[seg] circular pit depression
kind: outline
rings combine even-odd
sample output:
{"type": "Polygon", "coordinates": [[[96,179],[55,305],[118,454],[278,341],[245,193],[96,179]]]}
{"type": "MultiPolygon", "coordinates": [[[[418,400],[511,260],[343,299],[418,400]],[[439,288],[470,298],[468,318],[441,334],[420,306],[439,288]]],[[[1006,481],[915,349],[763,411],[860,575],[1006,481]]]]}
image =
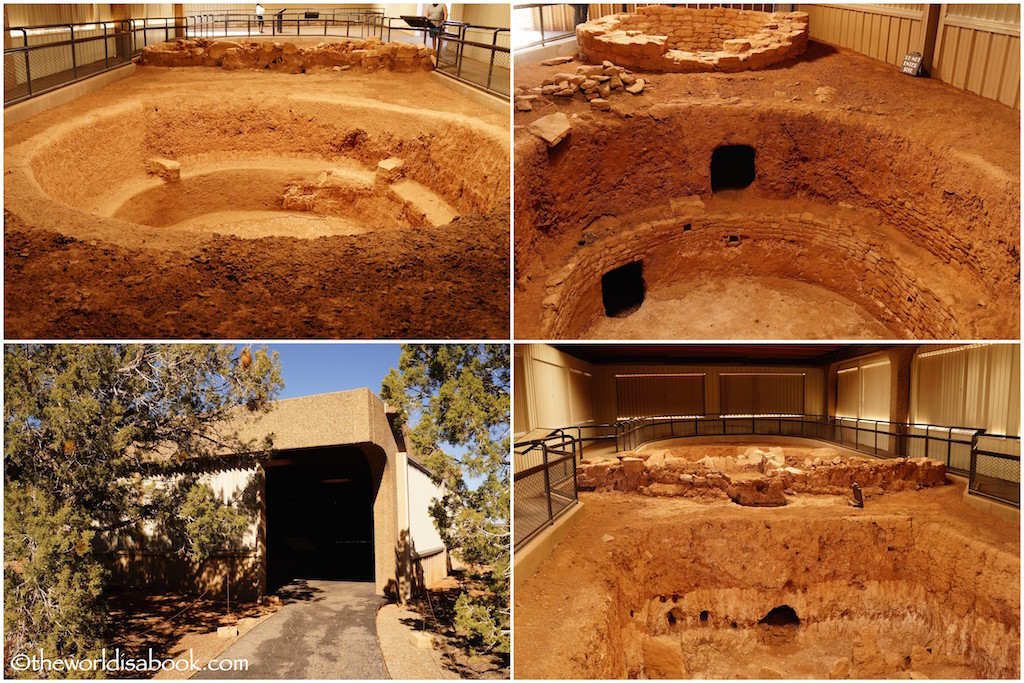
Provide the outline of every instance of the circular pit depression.
{"type": "Polygon", "coordinates": [[[1012,336],[1019,323],[1016,237],[1019,220],[1019,180],[952,150],[934,150],[902,134],[847,117],[808,111],[666,104],[646,117],[575,120],[568,139],[550,151],[530,136],[519,139],[516,149],[516,236],[517,328],[523,336],[565,338],[620,338],[833,337],[996,338],[1012,336]]]}
{"type": "Polygon", "coordinates": [[[499,208],[509,195],[507,132],[460,115],[420,110],[348,97],[294,95],[282,102],[241,98],[196,106],[169,94],[142,102],[126,103],[95,110],[55,126],[7,151],[10,164],[27,169],[21,192],[12,192],[24,216],[72,208],[68,221],[45,221],[76,237],[103,238],[114,243],[178,246],[218,233],[243,238],[278,237],[308,238],[444,225],[463,214],[485,214],[499,208]]]}

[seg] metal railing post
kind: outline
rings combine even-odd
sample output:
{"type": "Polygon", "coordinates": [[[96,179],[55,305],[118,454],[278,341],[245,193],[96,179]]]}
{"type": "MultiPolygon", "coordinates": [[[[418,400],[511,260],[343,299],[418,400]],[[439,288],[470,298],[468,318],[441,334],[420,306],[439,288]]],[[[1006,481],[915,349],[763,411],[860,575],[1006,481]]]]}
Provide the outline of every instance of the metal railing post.
{"type": "Polygon", "coordinates": [[[495,30],[492,37],[492,48],[490,54],[490,59],[487,83],[487,89],[490,91],[493,74],[495,55],[495,50],[498,31],[495,30]]]}
{"type": "Polygon", "coordinates": [[[977,467],[977,434],[976,432],[972,438],[970,454],[969,479],[968,491],[972,491],[975,490],[977,467]]]}
{"type": "Polygon", "coordinates": [[[550,468],[546,443],[541,443],[544,468],[544,479],[545,491],[547,502],[548,520],[549,524],[553,519],[553,513],[550,482],[550,468]]]}
{"type": "Polygon", "coordinates": [[[26,79],[27,88],[29,97],[33,95],[32,82],[30,68],[30,63],[29,52],[27,48],[27,33],[26,35],[24,53],[25,57],[26,79]]]}
{"type": "Polygon", "coordinates": [[[102,24],[103,28],[103,33],[104,55],[105,70],[109,70],[109,49],[107,37],[107,31],[106,24],[105,22],[102,24]]]}
{"type": "Polygon", "coordinates": [[[947,434],[947,468],[951,466],[951,442],[952,444],[951,436],[951,432],[952,428],[950,427],[947,434]]]}
{"type": "Polygon", "coordinates": [[[71,38],[71,43],[70,45],[71,49],[73,72],[74,80],[78,81],[77,67],[76,46],[74,34],[74,29],[73,25],[69,25],[70,34],[71,38]]]}

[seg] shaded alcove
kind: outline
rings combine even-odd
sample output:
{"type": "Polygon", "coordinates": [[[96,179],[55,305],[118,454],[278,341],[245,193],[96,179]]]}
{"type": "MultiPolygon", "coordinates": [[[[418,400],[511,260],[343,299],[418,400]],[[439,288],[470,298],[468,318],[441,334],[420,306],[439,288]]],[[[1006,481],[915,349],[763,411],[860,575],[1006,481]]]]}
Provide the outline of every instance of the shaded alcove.
{"type": "Polygon", "coordinates": [[[380,477],[375,476],[367,457],[359,448],[347,446],[285,452],[265,465],[266,476],[265,501],[268,590],[272,591],[294,579],[312,579],[370,581],[375,579],[374,528],[373,508],[380,477]]]}
{"type": "Polygon", "coordinates": [[[643,277],[642,261],[635,261],[610,271],[603,276],[601,281],[603,302],[606,315],[610,317],[621,317],[633,312],[643,303],[646,292],[646,288],[643,277]]]}
{"type": "Polygon", "coordinates": [[[756,173],[754,148],[746,145],[725,145],[717,148],[713,151],[710,168],[712,192],[731,189],[744,189],[753,183],[756,173]]]}

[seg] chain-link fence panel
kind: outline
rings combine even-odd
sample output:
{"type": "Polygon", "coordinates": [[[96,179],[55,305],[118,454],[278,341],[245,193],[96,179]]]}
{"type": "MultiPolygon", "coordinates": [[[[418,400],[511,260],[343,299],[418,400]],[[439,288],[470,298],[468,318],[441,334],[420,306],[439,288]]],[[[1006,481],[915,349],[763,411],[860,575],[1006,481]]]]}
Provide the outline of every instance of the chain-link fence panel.
{"type": "Polygon", "coordinates": [[[548,509],[548,494],[545,484],[544,470],[535,471],[522,475],[517,475],[514,484],[514,542],[517,547],[541,528],[547,525],[550,520],[548,509]]]}
{"type": "Polygon", "coordinates": [[[487,30],[468,27],[462,35],[469,34],[482,42],[461,37],[459,33],[441,32],[438,42],[436,68],[438,72],[472,84],[499,95],[507,97],[511,92],[511,54],[508,47],[500,44],[507,41],[507,30],[487,30]]]}

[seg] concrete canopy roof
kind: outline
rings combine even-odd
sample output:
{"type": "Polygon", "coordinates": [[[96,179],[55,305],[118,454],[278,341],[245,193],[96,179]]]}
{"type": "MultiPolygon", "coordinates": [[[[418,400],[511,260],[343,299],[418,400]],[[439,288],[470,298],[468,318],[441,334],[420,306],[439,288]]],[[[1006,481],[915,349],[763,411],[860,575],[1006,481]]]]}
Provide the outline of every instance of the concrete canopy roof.
{"type": "Polygon", "coordinates": [[[239,425],[239,434],[244,439],[261,439],[268,434],[273,434],[273,449],[286,450],[345,445],[374,444],[381,448],[390,458],[399,450],[385,412],[385,404],[367,388],[352,390],[279,400],[273,403],[270,412],[251,417],[239,425]]]}

